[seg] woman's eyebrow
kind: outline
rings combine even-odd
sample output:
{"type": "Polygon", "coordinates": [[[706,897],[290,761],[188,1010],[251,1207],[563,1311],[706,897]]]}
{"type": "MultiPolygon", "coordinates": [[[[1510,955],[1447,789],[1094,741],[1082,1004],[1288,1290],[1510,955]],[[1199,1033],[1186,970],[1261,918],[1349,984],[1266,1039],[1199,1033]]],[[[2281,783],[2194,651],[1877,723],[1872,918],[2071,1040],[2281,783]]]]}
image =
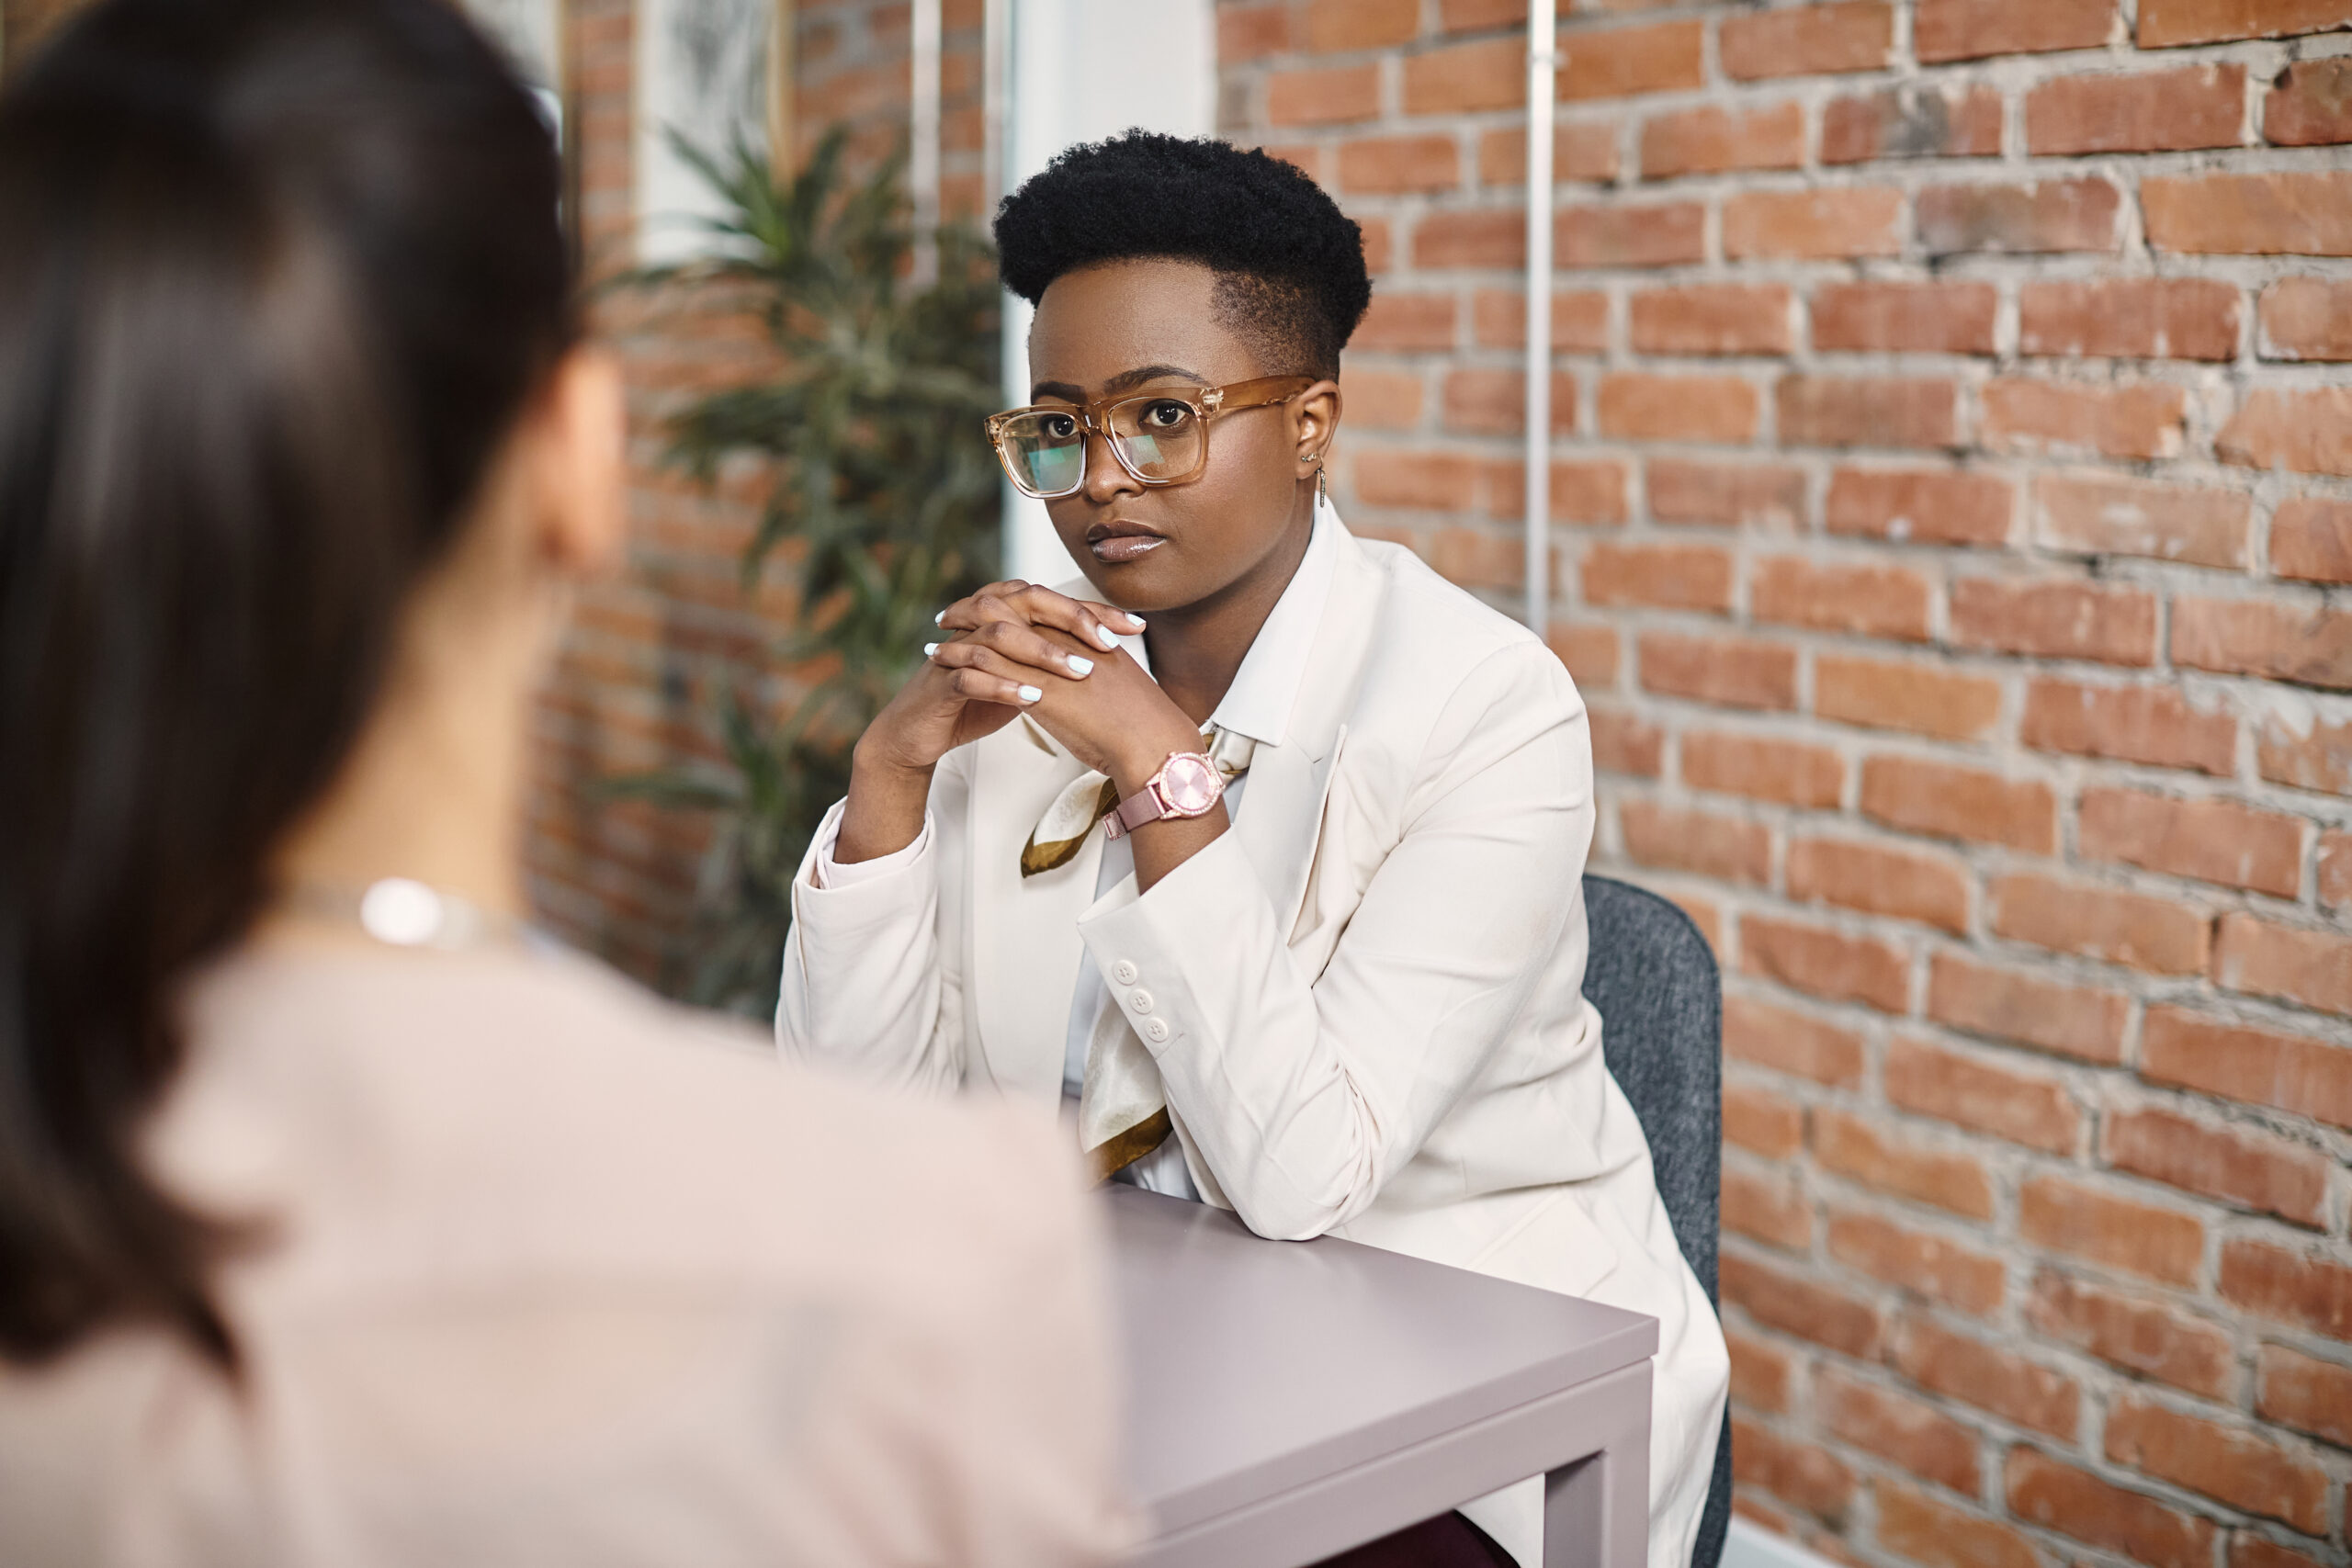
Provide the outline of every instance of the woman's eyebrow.
{"type": "Polygon", "coordinates": [[[1169,378],[1187,379],[1197,385],[1207,385],[1206,379],[1195,372],[1185,368],[1164,364],[1156,364],[1123,372],[1105,382],[1105,392],[1115,392],[1155,380],[1169,378]]]}
{"type": "MultiPolygon", "coordinates": [[[[1209,385],[1207,379],[1198,373],[1182,367],[1163,364],[1155,364],[1121,372],[1104,382],[1104,393],[1114,393],[1151,381],[1165,378],[1185,379],[1200,386],[1209,385]]],[[[1083,389],[1071,384],[1057,381],[1042,381],[1032,386],[1032,400],[1051,397],[1082,404],[1087,400],[1083,389]]]]}

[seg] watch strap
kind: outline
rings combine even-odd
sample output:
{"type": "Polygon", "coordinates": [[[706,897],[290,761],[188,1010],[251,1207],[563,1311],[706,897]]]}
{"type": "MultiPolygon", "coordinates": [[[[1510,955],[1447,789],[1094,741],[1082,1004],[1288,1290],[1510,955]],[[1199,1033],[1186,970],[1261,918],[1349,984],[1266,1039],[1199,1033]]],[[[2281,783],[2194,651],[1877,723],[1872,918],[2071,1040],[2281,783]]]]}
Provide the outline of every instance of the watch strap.
{"type": "Polygon", "coordinates": [[[1109,836],[1115,838],[1168,815],[1168,807],[1159,790],[1159,780],[1156,774],[1143,788],[1118,803],[1110,815],[1114,829],[1109,836]]]}

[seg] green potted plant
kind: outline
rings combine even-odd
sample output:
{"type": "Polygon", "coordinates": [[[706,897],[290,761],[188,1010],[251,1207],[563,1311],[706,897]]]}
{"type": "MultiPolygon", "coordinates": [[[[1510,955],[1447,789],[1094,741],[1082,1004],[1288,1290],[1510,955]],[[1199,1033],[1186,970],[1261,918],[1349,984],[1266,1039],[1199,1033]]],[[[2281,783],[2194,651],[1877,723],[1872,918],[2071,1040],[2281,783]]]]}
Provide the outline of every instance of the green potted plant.
{"type": "Polygon", "coordinates": [[[727,766],[616,780],[616,793],[717,815],[717,830],[701,872],[694,931],[673,982],[684,999],[761,1017],[773,1010],[794,872],[822,814],[846,789],[850,746],[916,667],[937,610],[996,575],[1000,475],[983,427],[998,400],[997,287],[991,249],[974,230],[951,225],[937,233],[937,281],[919,286],[907,278],[914,238],[895,159],[857,181],[844,171],[845,134],[836,128],[789,181],[775,181],[764,158],[741,145],[723,162],[680,142],[679,151],[726,201],[707,259],[630,275],[627,282],[730,284],[752,298],[779,369],[701,396],[671,419],[668,459],[707,484],[724,459],[748,454],[766,467],[771,481],[758,527],[739,562],[747,592],[777,546],[796,541],[799,620],[777,637],[778,660],[823,673],[790,712],[767,712],[735,686],[719,694],[727,766]]]}

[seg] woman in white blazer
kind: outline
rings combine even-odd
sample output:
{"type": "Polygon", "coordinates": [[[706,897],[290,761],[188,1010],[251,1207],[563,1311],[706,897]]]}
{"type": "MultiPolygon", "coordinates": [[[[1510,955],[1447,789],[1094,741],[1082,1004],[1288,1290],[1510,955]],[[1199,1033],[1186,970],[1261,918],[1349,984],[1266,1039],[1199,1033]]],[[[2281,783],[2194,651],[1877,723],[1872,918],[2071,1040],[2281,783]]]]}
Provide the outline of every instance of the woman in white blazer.
{"type": "MultiPolygon", "coordinates": [[[[797,879],[776,1027],[783,1051],[908,1087],[1069,1100],[1080,1143],[1101,1175],[1227,1207],[1268,1238],[1335,1235],[1645,1313],[1660,1320],[1652,1453],[1651,1568],[1683,1568],[1707,1487],[1728,1376],[1720,1326],[1671,1234],[1641,1127],[1603,1065],[1600,1020],[1579,995],[1588,938],[1579,883],[1595,818],[1585,709],[1563,665],[1529,632],[1436,576],[1403,547],[1354,538],[1320,495],[1341,408],[1338,356],[1370,298],[1358,230],[1304,174],[1259,152],[1139,133],[1068,153],[1006,202],[997,224],[1007,284],[1038,306],[1030,345],[1034,404],[991,422],[1007,472],[1046,507],[1086,579],[1060,591],[1008,581],[947,609],[931,660],[860,739],[849,795],[825,821],[797,879]]],[[[1361,1562],[1538,1561],[1540,1487],[1522,1484],[1451,1516],[1361,1562]]]]}

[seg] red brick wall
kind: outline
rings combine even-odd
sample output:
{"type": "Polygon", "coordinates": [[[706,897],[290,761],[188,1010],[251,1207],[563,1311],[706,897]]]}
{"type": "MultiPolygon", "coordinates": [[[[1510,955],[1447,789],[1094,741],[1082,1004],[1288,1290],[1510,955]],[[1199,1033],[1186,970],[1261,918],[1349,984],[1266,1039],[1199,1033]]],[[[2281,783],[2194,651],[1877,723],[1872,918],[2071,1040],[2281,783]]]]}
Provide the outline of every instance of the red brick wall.
{"type": "MultiPolygon", "coordinates": [[[[766,363],[756,322],[720,293],[675,290],[598,295],[594,318],[598,335],[622,355],[628,373],[631,430],[630,546],[621,574],[584,593],[537,713],[543,782],[533,807],[528,849],[533,896],[549,926],[650,980],[662,978],[688,933],[697,863],[709,837],[706,819],[611,800],[597,785],[616,774],[718,760],[717,700],[729,684],[781,709],[803,688],[768,655],[797,606],[781,560],[749,600],[738,588],[736,558],[757,523],[757,474],[739,471],[709,493],[662,467],[663,417],[696,391],[756,372],[766,363]]],[[[874,157],[905,135],[910,10],[904,0],[804,0],[797,6],[797,145],[805,150],[833,122],[852,124],[861,157],[874,157]]],[[[592,275],[635,265],[631,107],[634,7],[629,0],[571,0],[568,48],[579,143],[582,229],[592,275]]],[[[969,214],[980,205],[981,138],[979,0],[949,0],[944,13],[943,201],[949,214],[969,214]]]]}
{"type": "MultiPolygon", "coordinates": [[[[1726,972],[1725,1290],[1744,1511],[1842,1557],[1943,1568],[2019,1568],[2127,1559],[2164,1568],[2274,1568],[2346,1561],[2345,1486],[2352,1469],[2352,5],[2339,0],[1953,0],[1770,5],[1563,5],[1555,388],[1557,647],[1589,698],[1603,798],[1597,865],[1670,892],[1710,933],[1726,972]]],[[[1520,583],[1524,0],[1230,0],[1220,8],[1226,130],[1299,161],[1366,224],[1379,289],[1344,376],[1351,406],[1337,494],[1357,526],[1411,542],[1453,578],[1510,604],[1520,583]]]]}

